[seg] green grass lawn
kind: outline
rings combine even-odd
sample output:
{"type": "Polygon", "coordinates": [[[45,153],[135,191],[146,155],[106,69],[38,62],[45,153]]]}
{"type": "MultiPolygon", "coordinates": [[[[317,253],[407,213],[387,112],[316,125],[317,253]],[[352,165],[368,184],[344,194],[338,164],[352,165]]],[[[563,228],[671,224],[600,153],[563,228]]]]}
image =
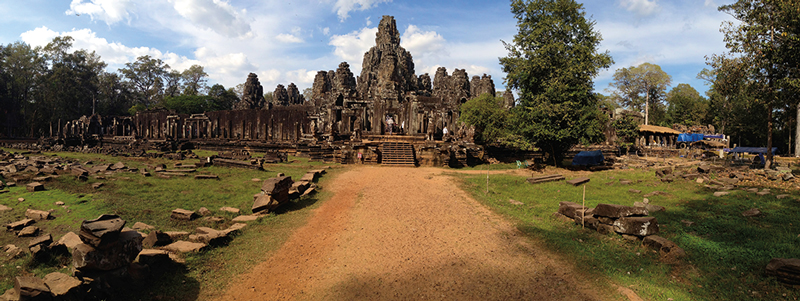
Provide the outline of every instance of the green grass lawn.
{"type": "MultiPolygon", "coordinates": [[[[260,191],[262,180],[284,173],[296,180],[308,171],[329,164],[309,161],[303,158],[290,157],[290,163],[264,164],[265,171],[218,167],[213,166],[201,168],[185,177],[160,178],[156,176],[146,177],[136,172],[113,172],[100,179],[90,176],[88,181],[81,181],[67,174],[45,183],[46,190],[41,192],[27,192],[24,184],[9,188],[9,193],[0,194],[0,203],[15,209],[0,215],[0,223],[5,224],[24,219],[25,209],[51,210],[55,219],[36,222],[42,233],[50,233],[56,241],[68,231],[78,232],[82,220],[95,218],[102,214],[117,214],[131,226],[136,222],[143,222],[163,231],[192,231],[201,225],[223,230],[231,225],[235,214],[219,211],[224,206],[239,208],[242,214],[249,214],[254,195],[260,191]],[[226,222],[217,224],[200,219],[190,222],[176,221],[169,218],[171,211],[176,208],[196,210],[202,207],[210,209],[214,216],[224,217],[226,222]],[[198,180],[193,178],[193,174],[213,174],[219,176],[220,180],[198,180]],[[92,183],[102,182],[105,186],[93,190],[92,183]],[[54,204],[60,201],[66,204],[62,207],[54,204]],[[25,198],[21,203],[17,198],[25,198]]],[[[143,291],[131,296],[131,300],[169,299],[180,300],[209,299],[222,292],[233,277],[246,271],[279,247],[292,231],[304,223],[310,212],[307,208],[314,208],[330,196],[324,190],[325,185],[340,169],[334,168],[317,183],[323,192],[290,202],[269,215],[249,224],[247,228],[226,246],[186,256],[186,269],[157,278],[143,291]]],[[[36,263],[29,255],[13,260],[0,258],[0,293],[13,286],[14,276],[32,274],[41,277],[55,270],[70,274],[71,258],[55,258],[52,262],[36,263]]],[[[105,156],[94,154],[68,153],[46,153],[79,162],[91,161],[95,164],[123,162],[129,167],[146,168],[154,174],[146,165],[165,164],[170,168],[179,161],[105,156]]],[[[0,237],[0,245],[13,244],[25,248],[30,238],[18,238],[11,232],[4,232],[0,237]]],[[[198,163],[199,159],[190,159],[179,162],[198,163]]]]}
{"type": "Polygon", "coordinates": [[[737,190],[725,197],[714,197],[713,192],[692,181],[678,180],[670,184],[663,183],[650,171],[621,170],[590,173],[586,190],[586,206],[593,207],[600,203],[608,203],[632,206],[635,201],[642,201],[644,194],[657,190],[669,194],[649,197],[650,203],[668,208],[665,212],[652,213],[658,220],[662,236],[673,241],[687,252],[687,257],[679,264],[660,263],[657,254],[635,242],[624,241],[619,235],[601,235],[596,232],[571,223],[564,223],[551,217],[561,200],[582,203],[582,187],[574,187],[562,181],[531,185],[525,181],[525,177],[508,175],[491,175],[488,194],[486,194],[486,175],[452,174],[462,181],[463,188],[472,193],[475,198],[502,215],[514,220],[520,230],[545,242],[548,247],[573,259],[577,267],[589,277],[607,277],[618,284],[629,287],[647,300],[732,300],[767,299],[796,300],[800,293],[764,276],[764,268],[772,257],[800,258],[800,222],[800,202],[796,199],[797,191],[787,192],[772,190],[772,195],[762,196],[737,190]],[[744,218],[740,213],[751,208],[759,208],[763,213],[760,217],[744,218]],[[774,195],[783,193],[795,194],[794,198],[778,200],[774,195]],[[634,181],[629,185],[619,185],[619,178],[634,181]],[[525,205],[512,205],[508,199],[519,201],[525,205]],[[641,190],[640,194],[628,192],[629,188],[641,190]],[[681,220],[693,221],[694,225],[686,226],[681,220]]]}

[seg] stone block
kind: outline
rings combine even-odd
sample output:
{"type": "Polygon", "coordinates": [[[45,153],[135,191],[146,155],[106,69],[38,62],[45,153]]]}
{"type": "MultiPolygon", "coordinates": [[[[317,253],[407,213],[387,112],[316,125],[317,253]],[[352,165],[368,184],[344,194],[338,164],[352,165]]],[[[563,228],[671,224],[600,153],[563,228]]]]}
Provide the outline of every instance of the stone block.
{"type": "Polygon", "coordinates": [[[614,218],[617,218],[633,216],[645,216],[649,214],[646,208],[640,207],[634,207],[621,205],[611,204],[599,204],[595,207],[594,214],[598,216],[602,216],[614,218]]]}
{"type": "Polygon", "coordinates": [[[171,252],[180,253],[197,252],[204,249],[208,246],[203,243],[197,243],[186,241],[177,241],[162,248],[171,252]]]}
{"type": "Polygon", "coordinates": [[[602,234],[606,234],[615,233],[614,231],[614,227],[611,225],[602,223],[598,223],[596,226],[598,233],[602,234]]]}
{"type": "Polygon", "coordinates": [[[245,222],[254,221],[258,219],[260,217],[257,215],[241,215],[232,219],[233,222],[245,222]]]}
{"type": "Polygon", "coordinates": [[[659,229],[657,221],[655,217],[623,217],[614,221],[614,231],[621,234],[626,234],[639,236],[641,237],[651,235],[658,233],[659,229]]]}
{"type": "Polygon", "coordinates": [[[18,237],[29,237],[36,236],[38,233],[40,229],[37,227],[32,225],[26,227],[21,230],[17,234],[18,237]]]}
{"type": "Polygon", "coordinates": [[[218,210],[223,211],[238,214],[240,211],[240,209],[226,206],[227,207],[222,207],[218,210]]]}
{"type": "Polygon", "coordinates": [[[282,177],[276,177],[265,180],[262,184],[261,190],[265,193],[269,195],[278,195],[286,193],[288,198],[288,191],[293,183],[291,177],[284,176],[282,177]]]}
{"type": "Polygon", "coordinates": [[[559,204],[558,213],[559,213],[571,219],[574,219],[576,211],[579,210],[585,209],[587,208],[583,206],[574,202],[562,201],[563,202],[559,202],[559,204]]]}
{"type": "Polygon", "coordinates": [[[150,266],[158,266],[167,263],[171,262],[169,251],[164,250],[152,249],[143,249],[138,255],[135,261],[136,262],[150,266]]]}
{"type": "Polygon", "coordinates": [[[31,225],[35,223],[35,220],[28,218],[19,221],[7,224],[6,225],[7,230],[10,231],[19,231],[26,227],[31,225]]]}
{"type": "Polygon", "coordinates": [[[197,210],[197,214],[199,214],[201,216],[206,216],[211,215],[211,211],[207,208],[206,207],[202,207],[197,210]]]}
{"type": "Polygon", "coordinates": [[[131,263],[142,249],[142,237],[137,231],[123,231],[119,236],[118,243],[103,249],[97,249],[87,244],[79,244],[73,250],[73,264],[76,269],[83,270],[97,270],[108,271],[124,267],[131,263]]]}
{"type": "Polygon", "coordinates": [[[38,220],[47,220],[51,218],[50,212],[46,211],[30,209],[26,209],[26,217],[31,219],[38,220]]]}
{"type": "Polygon", "coordinates": [[[766,275],[772,277],[776,277],[779,282],[791,285],[800,285],[800,259],[794,258],[789,259],[781,258],[772,258],[766,267],[766,275]]]}
{"type": "Polygon", "coordinates": [[[58,272],[54,272],[46,275],[43,279],[49,289],[53,297],[57,300],[82,300],[85,294],[83,282],[77,278],[58,272]]]}
{"type": "Polygon", "coordinates": [[[61,245],[65,246],[68,250],[70,250],[74,248],[79,244],[83,243],[79,236],[75,233],[73,232],[67,232],[66,234],[59,239],[56,243],[56,245],[61,245]]]}
{"type": "Polygon", "coordinates": [[[126,222],[116,215],[102,215],[93,220],[86,220],[82,222],[79,234],[79,236],[83,242],[97,248],[102,248],[117,241],[120,233],[126,222]]]}
{"type": "Polygon", "coordinates": [[[187,210],[179,208],[173,210],[170,217],[173,219],[179,220],[190,221],[195,219],[199,216],[193,211],[187,210]]]}
{"type": "MultiPolygon", "coordinates": [[[[281,203],[271,195],[267,194],[261,194],[255,200],[251,209],[253,213],[258,213],[263,211],[265,212],[269,212],[273,210],[278,207],[281,203]]],[[[288,193],[287,195],[287,202],[288,200],[288,193]]]]}
{"type": "Polygon", "coordinates": [[[152,226],[141,222],[136,222],[132,227],[132,229],[141,231],[142,230],[153,230],[156,228],[152,226]]]}
{"type": "Polygon", "coordinates": [[[43,191],[45,190],[44,185],[38,182],[33,182],[26,185],[27,191],[32,192],[43,191]]]}
{"type": "Polygon", "coordinates": [[[144,239],[142,243],[144,247],[148,247],[164,246],[169,244],[173,242],[173,240],[171,236],[161,231],[155,230],[157,231],[151,231],[144,239]]]}
{"type": "Polygon", "coordinates": [[[44,280],[36,277],[26,276],[15,277],[14,285],[14,289],[18,294],[20,300],[28,300],[32,301],[47,300],[52,300],[51,293],[44,280]]]}

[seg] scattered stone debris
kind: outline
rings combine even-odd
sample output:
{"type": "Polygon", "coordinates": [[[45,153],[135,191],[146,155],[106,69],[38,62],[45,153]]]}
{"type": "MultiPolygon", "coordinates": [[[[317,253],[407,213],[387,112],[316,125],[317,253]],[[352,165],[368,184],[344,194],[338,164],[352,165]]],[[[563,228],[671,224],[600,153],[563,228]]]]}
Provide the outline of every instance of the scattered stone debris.
{"type": "Polygon", "coordinates": [[[257,219],[261,216],[253,214],[255,215],[241,215],[236,217],[231,220],[234,222],[246,222],[258,220],[257,219]]]}
{"type": "Polygon", "coordinates": [[[199,252],[207,247],[207,245],[203,243],[197,243],[188,241],[184,241],[180,240],[163,247],[163,249],[171,252],[180,253],[199,252]]]}
{"type": "Polygon", "coordinates": [[[261,188],[261,192],[254,197],[254,201],[251,212],[256,213],[264,211],[269,212],[273,210],[282,204],[289,201],[289,190],[293,183],[291,177],[277,177],[268,179],[264,181],[261,188]]]}
{"type": "Polygon", "coordinates": [[[713,193],[714,196],[717,197],[725,196],[730,194],[730,192],[726,191],[718,191],[713,193]]]}
{"type": "Polygon", "coordinates": [[[27,184],[26,187],[29,192],[43,191],[45,190],[44,185],[38,182],[34,182],[27,184]]]}
{"type": "Polygon", "coordinates": [[[27,209],[25,215],[28,218],[36,220],[47,220],[51,218],[51,216],[50,212],[46,211],[30,209],[27,209]]]}
{"type": "Polygon", "coordinates": [[[216,175],[205,174],[203,175],[195,175],[194,178],[197,179],[218,179],[220,178],[216,175]]]}
{"type": "Polygon", "coordinates": [[[104,183],[100,182],[97,182],[92,184],[92,188],[97,189],[98,189],[104,186],[104,183]]]}
{"type": "Polygon", "coordinates": [[[580,186],[578,185],[584,184],[590,181],[590,179],[586,177],[581,177],[570,180],[569,180],[565,182],[574,186],[580,186]]]}
{"type": "Polygon", "coordinates": [[[513,199],[510,199],[507,201],[513,205],[523,205],[525,204],[521,202],[513,199]]]}
{"type": "Polygon", "coordinates": [[[201,216],[207,216],[212,214],[210,210],[209,209],[205,207],[201,207],[195,212],[201,216]]]}
{"type": "Polygon", "coordinates": [[[132,227],[133,230],[141,231],[142,230],[153,230],[156,228],[152,226],[141,222],[136,222],[132,227]]]}

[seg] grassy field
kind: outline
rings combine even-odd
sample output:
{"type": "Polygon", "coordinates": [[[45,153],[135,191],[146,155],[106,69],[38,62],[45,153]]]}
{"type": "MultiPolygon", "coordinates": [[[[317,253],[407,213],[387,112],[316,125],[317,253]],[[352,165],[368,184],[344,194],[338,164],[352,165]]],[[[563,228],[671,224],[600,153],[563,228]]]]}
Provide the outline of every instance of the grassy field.
{"type": "Polygon", "coordinates": [[[657,218],[663,236],[685,249],[688,255],[680,264],[662,263],[654,252],[641,246],[639,242],[624,241],[619,235],[602,235],[573,223],[564,223],[552,217],[560,201],[582,202],[582,187],[574,187],[562,181],[532,185],[527,183],[525,176],[495,175],[490,176],[489,192],[486,194],[486,175],[452,174],[462,181],[463,188],[484,204],[515,222],[520,230],[544,242],[551,248],[573,259],[577,267],[586,273],[586,277],[607,277],[616,283],[630,288],[647,300],[774,300],[797,300],[800,293],[764,276],[764,268],[772,257],[800,258],[800,203],[797,198],[798,191],[772,191],[772,195],[762,196],[737,189],[725,197],[714,197],[713,192],[692,181],[678,180],[670,184],[661,182],[651,170],[616,170],[590,173],[586,172],[579,173],[549,168],[548,173],[564,173],[568,179],[587,175],[591,180],[586,186],[586,206],[593,207],[600,203],[630,205],[643,199],[643,195],[658,190],[668,194],[649,197],[651,203],[666,207],[666,211],[650,214],[657,218]],[[761,216],[750,218],[742,217],[741,212],[757,207],[763,212],[761,216]],[[790,198],[778,200],[774,195],[783,193],[794,194],[790,198]],[[633,180],[633,184],[621,185],[619,179],[633,180]],[[525,204],[512,205],[509,198],[525,204]],[[640,189],[643,193],[631,193],[629,189],[640,189]],[[691,226],[684,224],[682,220],[695,222],[691,226]]]}
{"type": "MultiPolygon", "coordinates": [[[[10,188],[8,193],[0,194],[0,203],[15,209],[0,215],[0,222],[4,225],[24,218],[25,209],[51,210],[55,219],[35,223],[43,233],[50,233],[55,241],[68,231],[78,232],[82,220],[95,218],[102,214],[118,214],[131,226],[136,222],[143,222],[163,231],[192,231],[200,225],[220,229],[228,228],[235,214],[219,211],[219,207],[228,206],[241,209],[243,214],[249,214],[253,195],[260,191],[261,181],[281,173],[298,179],[309,170],[331,165],[290,156],[290,163],[264,165],[266,171],[260,171],[218,167],[199,168],[196,174],[213,174],[219,176],[220,180],[197,180],[190,176],[165,179],[154,176],[146,177],[134,172],[117,172],[105,175],[100,179],[90,176],[88,181],[78,181],[74,176],[64,175],[45,183],[46,191],[31,193],[22,185],[10,188]],[[197,210],[202,207],[210,209],[214,216],[224,217],[226,222],[218,224],[200,219],[189,222],[176,221],[169,218],[171,210],[178,208],[197,210]],[[105,186],[93,190],[92,183],[102,182],[105,186]],[[66,203],[63,207],[54,204],[59,201],[66,203]]],[[[268,257],[271,252],[277,249],[293,230],[303,224],[311,209],[330,196],[324,190],[325,185],[339,170],[333,167],[319,182],[321,193],[290,202],[276,212],[249,224],[247,228],[226,246],[187,256],[185,269],[156,279],[132,296],[132,300],[206,300],[223,292],[227,283],[236,275],[246,272],[250,267],[268,257]]],[[[18,259],[0,259],[0,292],[12,287],[14,276],[32,274],[41,277],[52,271],[59,271],[70,274],[71,258],[58,258],[46,263],[36,263],[29,254],[18,259]]],[[[147,164],[166,164],[169,168],[178,161],[155,159],[129,158],[77,153],[46,153],[79,162],[91,161],[95,164],[123,162],[129,167],[146,168],[147,164]]],[[[16,238],[10,231],[0,235],[0,245],[12,244],[27,246],[28,238],[16,238]]],[[[185,163],[199,163],[199,159],[181,161],[185,163]]]]}

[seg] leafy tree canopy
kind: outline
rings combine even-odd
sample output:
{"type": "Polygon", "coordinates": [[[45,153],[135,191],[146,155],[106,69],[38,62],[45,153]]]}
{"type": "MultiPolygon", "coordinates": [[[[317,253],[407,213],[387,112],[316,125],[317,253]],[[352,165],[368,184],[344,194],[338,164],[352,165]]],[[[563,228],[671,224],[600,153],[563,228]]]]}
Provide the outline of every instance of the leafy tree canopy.
{"type": "Polygon", "coordinates": [[[514,108],[509,125],[515,133],[529,143],[537,146],[552,157],[557,165],[561,163],[565,152],[575,144],[601,139],[604,125],[600,123],[596,97],[593,93],[593,79],[601,69],[608,68],[613,61],[608,52],[598,53],[597,48],[602,39],[599,33],[594,30],[595,22],[586,18],[582,5],[572,0],[516,0],[511,2],[511,10],[517,20],[518,31],[512,43],[503,42],[509,53],[507,57],[500,58],[500,62],[506,75],[505,80],[508,90],[520,90],[519,105],[514,108]]]}

